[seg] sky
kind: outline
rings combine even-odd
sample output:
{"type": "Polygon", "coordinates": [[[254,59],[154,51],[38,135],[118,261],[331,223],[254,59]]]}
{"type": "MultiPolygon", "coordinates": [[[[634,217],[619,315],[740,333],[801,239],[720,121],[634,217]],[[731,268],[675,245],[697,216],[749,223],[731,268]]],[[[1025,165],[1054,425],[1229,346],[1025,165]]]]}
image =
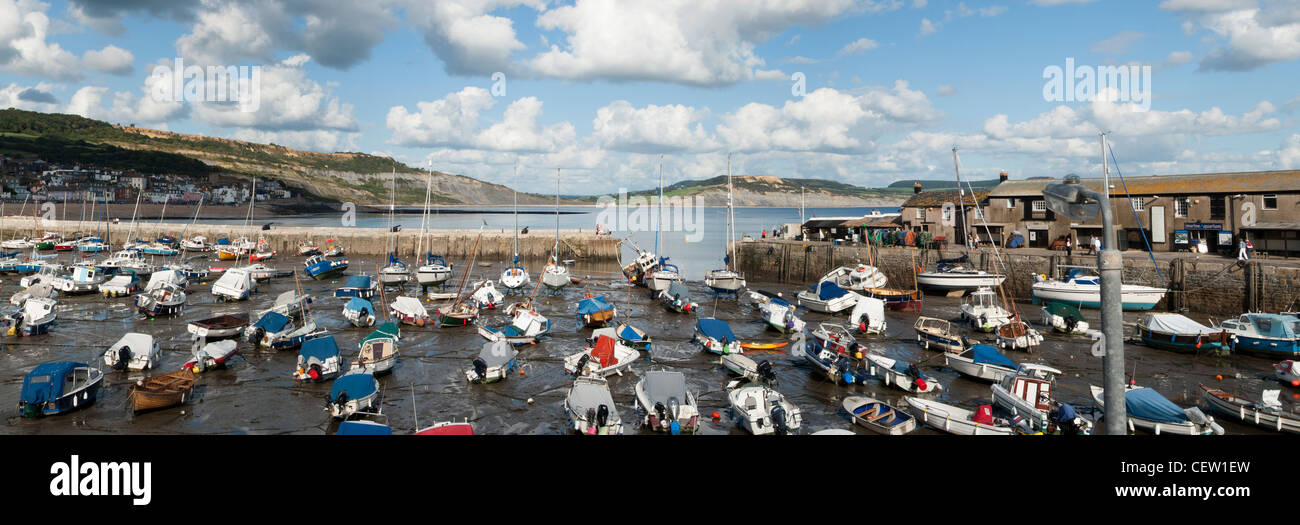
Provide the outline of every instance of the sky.
{"type": "Polygon", "coordinates": [[[963,178],[1099,175],[1101,131],[1107,131],[1121,174],[1146,175],[1300,168],[1300,0],[1039,0],[994,2],[923,0],[576,0],[379,0],[366,2],[310,0],[54,0],[0,0],[0,106],[81,115],[113,123],[268,143],[322,152],[358,151],[543,193],[551,191],[559,168],[565,194],[598,194],[654,187],[662,165],[664,183],[724,175],[730,153],[734,174],[827,179],[876,188],[901,179],[953,179],[955,146],[963,178]],[[177,61],[187,66],[257,68],[259,75],[243,77],[258,103],[223,101],[205,91],[171,93],[177,61]],[[1131,72],[1128,91],[1104,81],[1117,71],[1131,72]]]}

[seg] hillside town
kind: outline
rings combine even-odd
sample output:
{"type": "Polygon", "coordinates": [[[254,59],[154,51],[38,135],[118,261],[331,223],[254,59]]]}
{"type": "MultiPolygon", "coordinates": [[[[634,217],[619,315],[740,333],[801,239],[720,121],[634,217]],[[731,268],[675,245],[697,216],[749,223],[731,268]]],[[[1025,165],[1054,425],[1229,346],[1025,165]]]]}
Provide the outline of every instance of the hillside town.
{"type": "MultiPolygon", "coordinates": [[[[57,164],[38,159],[25,159],[0,156],[0,200],[10,202],[41,201],[64,203],[96,202],[103,203],[134,203],[139,195],[140,202],[149,204],[196,205],[202,200],[204,206],[247,204],[250,198],[251,183],[246,179],[228,174],[215,173],[204,178],[170,174],[147,174],[86,164],[57,164]]],[[[255,198],[258,202],[294,198],[293,192],[275,180],[258,180],[255,198]]]]}

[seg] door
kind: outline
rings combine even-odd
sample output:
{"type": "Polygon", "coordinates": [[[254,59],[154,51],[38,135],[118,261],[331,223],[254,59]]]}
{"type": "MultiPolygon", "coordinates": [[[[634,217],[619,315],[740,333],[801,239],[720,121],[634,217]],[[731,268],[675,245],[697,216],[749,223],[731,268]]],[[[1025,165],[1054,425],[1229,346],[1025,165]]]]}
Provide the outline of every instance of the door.
{"type": "Polygon", "coordinates": [[[1165,219],[1165,206],[1153,206],[1150,208],[1151,240],[1152,243],[1163,243],[1167,242],[1166,238],[1165,219]]]}

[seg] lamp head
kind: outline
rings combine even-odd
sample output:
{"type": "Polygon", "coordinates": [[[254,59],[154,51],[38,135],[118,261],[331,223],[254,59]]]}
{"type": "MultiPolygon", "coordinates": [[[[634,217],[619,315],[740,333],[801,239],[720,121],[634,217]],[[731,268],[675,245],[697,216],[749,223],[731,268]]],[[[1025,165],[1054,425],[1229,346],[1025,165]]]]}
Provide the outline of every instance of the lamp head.
{"type": "Polygon", "coordinates": [[[1066,216],[1074,220],[1089,220],[1099,215],[1101,203],[1096,193],[1086,189],[1080,182],[1080,176],[1073,174],[1065,176],[1064,182],[1051,184],[1044,188],[1043,193],[1048,207],[1053,211],[1066,216]]]}

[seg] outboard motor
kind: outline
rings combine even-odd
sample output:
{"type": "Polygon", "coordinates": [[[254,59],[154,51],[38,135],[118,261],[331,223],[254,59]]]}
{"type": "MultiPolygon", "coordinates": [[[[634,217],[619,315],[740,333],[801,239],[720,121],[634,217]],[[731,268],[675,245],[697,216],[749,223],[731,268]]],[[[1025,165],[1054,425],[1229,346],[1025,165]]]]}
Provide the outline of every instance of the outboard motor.
{"type": "Polygon", "coordinates": [[[786,419],[787,414],[784,408],[778,405],[773,408],[770,414],[776,435],[786,435],[788,432],[788,425],[786,419]]]}
{"type": "Polygon", "coordinates": [[[575,378],[582,375],[585,370],[590,359],[590,354],[583,354],[579,359],[575,368],[573,374],[575,378]]]}
{"type": "Polygon", "coordinates": [[[480,357],[476,357],[473,362],[473,368],[478,377],[479,380],[486,380],[487,365],[485,361],[480,357]]]}
{"type": "Polygon", "coordinates": [[[124,346],[118,349],[116,362],[111,366],[115,370],[126,370],[131,356],[130,351],[127,347],[124,346]]]}
{"type": "Polygon", "coordinates": [[[770,362],[766,360],[763,360],[758,363],[756,368],[757,374],[760,378],[770,383],[774,383],[776,378],[770,362]]]}
{"type": "Polygon", "coordinates": [[[655,402],[654,410],[660,422],[667,421],[667,417],[666,410],[662,402],[655,402]]]}
{"type": "Polygon", "coordinates": [[[265,331],[264,327],[254,326],[248,329],[245,334],[246,342],[256,345],[258,345],[265,335],[265,331]]]}
{"type": "Polygon", "coordinates": [[[1079,321],[1072,313],[1066,317],[1065,321],[1065,325],[1068,332],[1073,332],[1079,321]]]}
{"type": "Polygon", "coordinates": [[[346,404],[349,398],[346,392],[341,391],[338,395],[333,401],[333,403],[341,407],[346,404]]]}
{"type": "Polygon", "coordinates": [[[607,423],[609,415],[609,410],[607,405],[601,404],[596,411],[596,415],[595,419],[599,427],[604,427],[607,423]]]}
{"type": "Polygon", "coordinates": [[[588,430],[589,432],[594,429],[592,427],[597,417],[597,412],[595,408],[588,408],[586,412],[586,421],[588,425],[588,430]]]}
{"type": "Polygon", "coordinates": [[[323,374],[320,364],[314,363],[309,366],[308,376],[312,379],[315,380],[321,378],[323,374]]]}

